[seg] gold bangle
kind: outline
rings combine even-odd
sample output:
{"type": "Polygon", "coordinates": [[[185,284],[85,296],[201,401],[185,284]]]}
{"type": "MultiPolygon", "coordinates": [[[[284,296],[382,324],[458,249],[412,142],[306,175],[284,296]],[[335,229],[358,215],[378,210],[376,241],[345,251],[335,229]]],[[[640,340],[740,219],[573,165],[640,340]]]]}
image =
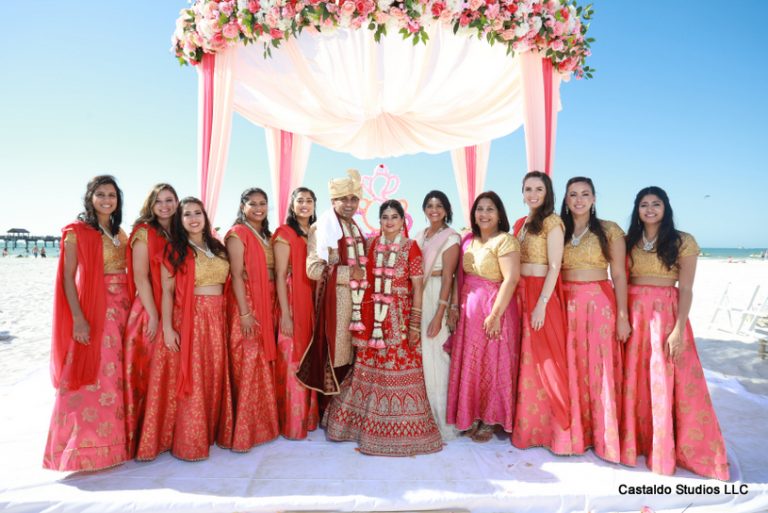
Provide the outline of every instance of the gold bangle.
{"type": "Polygon", "coordinates": [[[245,318],[252,315],[252,313],[251,312],[247,312],[249,313],[239,315],[240,318],[245,318]]]}
{"type": "Polygon", "coordinates": [[[420,328],[416,328],[416,327],[411,326],[410,325],[409,330],[416,332],[419,332],[420,334],[420,328]]]}

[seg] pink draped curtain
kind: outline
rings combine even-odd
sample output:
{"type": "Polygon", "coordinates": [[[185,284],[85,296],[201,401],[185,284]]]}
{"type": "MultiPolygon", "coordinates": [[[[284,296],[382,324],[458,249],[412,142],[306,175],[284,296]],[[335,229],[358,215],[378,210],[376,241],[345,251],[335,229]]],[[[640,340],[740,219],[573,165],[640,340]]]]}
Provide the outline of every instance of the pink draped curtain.
{"type": "Polygon", "coordinates": [[[470,227],[470,210],[476,196],[483,190],[487,173],[491,142],[490,141],[480,144],[457,149],[451,151],[451,160],[461,203],[465,227],[470,227]]]}
{"type": "Polygon", "coordinates": [[[290,194],[294,189],[302,184],[308,161],[311,148],[311,141],[304,136],[275,128],[265,127],[266,143],[272,186],[273,196],[272,200],[276,206],[277,223],[282,224],[288,211],[290,194]]]}
{"type": "Polygon", "coordinates": [[[198,173],[200,181],[200,197],[213,223],[217,208],[219,194],[227,162],[231,131],[233,107],[233,50],[227,50],[214,54],[205,54],[201,64],[198,68],[198,173]]]}
{"type": "Polygon", "coordinates": [[[560,107],[559,89],[561,78],[554,70],[550,60],[542,57],[536,52],[527,52],[518,56],[522,76],[523,102],[525,118],[525,134],[528,171],[539,170],[551,175],[553,167],[557,122],[557,112],[560,107]]]}

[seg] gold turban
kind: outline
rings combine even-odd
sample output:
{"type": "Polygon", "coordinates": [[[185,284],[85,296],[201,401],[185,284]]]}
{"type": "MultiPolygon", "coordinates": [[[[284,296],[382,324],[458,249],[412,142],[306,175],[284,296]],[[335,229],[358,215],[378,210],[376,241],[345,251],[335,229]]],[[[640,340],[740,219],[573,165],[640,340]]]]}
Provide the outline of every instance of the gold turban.
{"type": "Polygon", "coordinates": [[[330,198],[335,199],[350,195],[353,195],[359,198],[362,198],[362,187],[360,174],[355,168],[347,170],[348,177],[344,178],[331,179],[328,184],[330,198]]]}

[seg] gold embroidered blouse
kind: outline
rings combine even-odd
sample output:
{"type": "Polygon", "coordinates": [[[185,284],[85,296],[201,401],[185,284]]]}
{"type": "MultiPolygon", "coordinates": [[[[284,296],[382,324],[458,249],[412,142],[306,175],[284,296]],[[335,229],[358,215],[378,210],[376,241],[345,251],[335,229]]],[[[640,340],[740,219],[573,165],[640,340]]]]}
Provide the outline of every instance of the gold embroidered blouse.
{"type": "MultiPolygon", "coordinates": [[[[273,271],[275,267],[274,258],[274,252],[272,246],[269,242],[265,244],[260,238],[259,243],[261,244],[265,254],[266,265],[268,270],[273,271]]],[[[240,239],[239,235],[234,232],[230,232],[226,238],[233,237],[240,239]]]]}
{"type": "MultiPolygon", "coordinates": [[[[571,270],[608,269],[609,263],[603,254],[597,235],[589,231],[582,237],[578,246],[575,246],[569,242],[565,243],[562,270],[571,270]]],[[[619,238],[623,240],[624,232],[615,222],[601,220],[601,224],[608,240],[609,245],[619,238]]]]}
{"type": "MultiPolygon", "coordinates": [[[[120,228],[117,238],[120,242],[120,246],[115,246],[112,240],[104,234],[102,234],[103,255],[104,267],[104,274],[125,272],[126,268],[126,252],[128,239],[126,233],[120,228]]],[[[74,231],[68,231],[63,242],[76,244],[77,238],[74,231]]]]}
{"type": "Polygon", "coordinates": [[[148,243],[148,236],[146,228],[139,228],[135,233],[133,237],[130,242],[132,249],[135,242],[140,241],[146,244],[148,243]]]}
{"type": "Polygon", "coordinates": [[[522,229],[517,237],[520,239],[521,263],[541,264],[548,265],[547,240],[547,236],[552,229],[559,227],[564,233],[564,225],[560,217],[555,214],[552,214],[544,219],[542,231],[538,234],[525,233],[522,229]],[[525,235],[523,239],[523,232],[525,235]]]}
{"type": "Polygon", "coordinates": [[[214,285],[220,285],[226,282],[229,272],[230,265],[228,261],[225,257],[218,257],[210,258],[195,248],[191,248],[194,250],[195,262],[195,287],[200,287],[214,285]]]}
{"type": "MultiPolygon", "coordinates": [[[[641,247],[635,246],[631,251],[631,256],[629,264],[629,270],[630,278],[639,277],[648,277],[678,279],[679,271],[678,265],[674,265],[672,269],[668,269],[657,256],[656,251],[644,251],[641,247]]],[[[681,237],[681,244],[679,250],[679,258],[699,254],[700,248],[692,235],[684,232],[679,232],[681,237]]]]}
{"type": "Polygon", "coordinates": [[[462,262],[463,270],[468,273],[479,276],[486,279],[499,282],[503,280],[503,276],[500,268],[498,258],[516,251],[520,251],[520,245],[515,237],[506,232],[501,232],[484,243],[480,242],[479,238],[474,238],[464,253],[462,262]]]}

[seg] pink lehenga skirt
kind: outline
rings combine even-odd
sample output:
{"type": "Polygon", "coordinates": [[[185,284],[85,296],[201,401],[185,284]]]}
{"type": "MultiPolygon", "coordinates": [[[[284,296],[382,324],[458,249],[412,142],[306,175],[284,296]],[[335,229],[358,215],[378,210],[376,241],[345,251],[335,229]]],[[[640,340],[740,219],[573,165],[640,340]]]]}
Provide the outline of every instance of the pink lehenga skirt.
{"type": "Polygon", "coordinates": [[[676,322],[678,302],[678,290],[674,287],[665,287],[630,285],[628,298],[632,330],[632,336],[625,346],[623,402],[621,428],[621,460],[623,464],[634,466],[638,455],[644,455],[649,469],[660,474],[673,475],[677,465],[703,476],[724,480],[730,479],[725,445],[707,387],[690,324],[686,325],[683,351],[676,362],[665,356],[664,345],[676,322]]]}
{"type": "Polygon", "coordinates": [[[44,468],[61,471],[93,471],[118,465],[128,459],[126,448],[125,417],[123,393],[123,334],[130,305],[126,274],[106,274],[103,279],[106,290],[106,314],[101,343],[100,368],[96,382],[76,390],[68,390],[65,383],[61,383],[56,396],[43,462],[44,468]]]}
{"type": "Polygon", "coordinates": [[[125,350],[125,373],[124,388],[127,447],[129,459],[135,456],[144,415],[149,382],[150,368],[154,352],[158,347],[164,347],[162,329],[162,321],[158,321],[157,332],[152,341],[146,336],[145,331],[149,322],[149,316],[138,296],[134,300],[126,325],[124,346],[125,350]]]}
{"type": "Polygon", "coordinates": [[[451,340],[451,359],[449,375],[447,411],[447,423],[455,425],[458,430],[468,430],[477,419],[488,425],[499,425],[507,432],[513,431],[518,370],[520,336],[518,307],[513,298],[501,318],[501,331],[498,338],[488,339],[483,329],[483,321],[490,314],[501,284],[474,275],[466,274],[464,280],[460,298],[461,314],[456,330],[451,340]]]}
{"type": "Polygon", "coordinates": [[[563,289],[566,306],[566,344],[571,415],[571,427],[567,430],[556,429],[552,450],[561,454],[582,454],[591,446],[598,456],[608,461],[618,462],[620,457],[619,429],[620,411],[620,392],[622,381],[622,345],[616,339],[616,303],[611,284],[606,280],[602,282],[563,282],[563,289]]]}
{"type": "MultiPolygon", "coordinates": [[[[235,416],[234,431],[231,447],[233,451],[246,452],[255,446],[275,439],[279,432],[279,427],[272,365],[266,359],[263,345],[259,334],[248,340],[243,335],[241,327],[238,307],[233,295],[229,296],[229,355],[231,366],[234,412],[235,416]]],[[[246,281],[246,302],[252,304],[249,286],[246,281]]],[[[274,284],[270,281],[271,297],[274,298],[274,284]]],[[[274,307],[270,305],[269,311],[273,313],[274,307]]]]}

